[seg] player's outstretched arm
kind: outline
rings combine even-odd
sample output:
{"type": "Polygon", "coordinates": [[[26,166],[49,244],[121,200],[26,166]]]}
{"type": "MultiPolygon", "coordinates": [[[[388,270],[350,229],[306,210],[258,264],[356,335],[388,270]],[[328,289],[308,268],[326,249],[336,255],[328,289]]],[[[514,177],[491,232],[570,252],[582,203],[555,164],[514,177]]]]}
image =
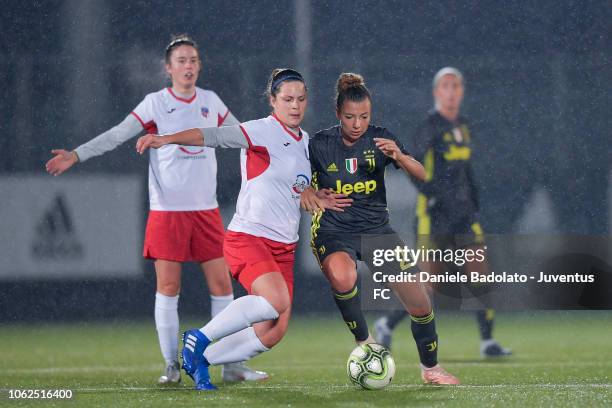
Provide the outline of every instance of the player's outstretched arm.
{"type": "Polygon", "coordinates": [[[426,173],[424,167],[419,162],[409,155],[403,153],[394,140],[382,138],[374,138],[377,147],[387,156],[394,160],[397,164],[400,167],[409,175],[423,181],[425,180],[426,173]]]}
{"type": "Polygon", "coordinates": [[[141,154],[149,148],[158,148],[168,144],[176,144],[194,146],[219,147],[226,148],[242,148],[247,149],[251,147],[249,142],[239,126],[226,126],[228,127],[214,128],[191,129],[173,134],[163,136],[155,135],[147,135],[139,138],[136,147],[137,151],[141,154]]]}
{"type": "Polygon", "coordinates": [[[162,136],[154,134],[148,134],[139,138],[136,144],[136,149],[138,153],[143,154],[147,149],[152,148],[157,149],[168,144],[174,144],[194,146],[204,146],[204,142],[203,135],[200,129],[195,128],[172,134],[162,136]]]}
{"type": "Polygon", "coordinates": [[[130,113],[122,122],[87,142],[81,145],[71,152],[61,149],[55,149],[51,151],[54,157],[47,162],[45,167],[48,172],[55,176],[59,175],[71,168],[75,164],[79,162],[83,162],[93,157],[101,155],[115,148],[131,138],[139,134],[142,130],[141,123],[130,113]]]}

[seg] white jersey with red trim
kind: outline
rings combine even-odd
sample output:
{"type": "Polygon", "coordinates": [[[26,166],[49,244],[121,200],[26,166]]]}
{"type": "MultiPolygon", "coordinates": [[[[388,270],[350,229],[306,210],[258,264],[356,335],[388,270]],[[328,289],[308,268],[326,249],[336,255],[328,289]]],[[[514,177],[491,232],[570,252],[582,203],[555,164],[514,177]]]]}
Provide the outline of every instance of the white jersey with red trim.
{"type": "MultiPolygon", "coordinates": [[[[214,209],[218,207],[216,196],[216,182],[217,164],[214,148],[171,145],[167,145],[157,149],[150,149],[149,188],[150,208],[154,210],[173,211],[190,211],[214,209]]],[[[131,113],[137,118],[148,133],[169,134],[195,128],[217,127],[222,125],[229,112],[228,108],[213,91],[197,88],[194,96],[188,99],[177,96],[170,87],[148,95],[131,113]]]]}
{"type": "Polygon", "coordinates": [[[274,116],[243,123],[240,127],[248,141],[250,147],[241,151],[241,168],[242,182],[235,214],[227,230],[246,233],[284,243],[297,242],[300,217],[300,195],[311,182],[311,170],[308,154],[308,133],[301,131],[299,136],[290,131],[274,116]]]}

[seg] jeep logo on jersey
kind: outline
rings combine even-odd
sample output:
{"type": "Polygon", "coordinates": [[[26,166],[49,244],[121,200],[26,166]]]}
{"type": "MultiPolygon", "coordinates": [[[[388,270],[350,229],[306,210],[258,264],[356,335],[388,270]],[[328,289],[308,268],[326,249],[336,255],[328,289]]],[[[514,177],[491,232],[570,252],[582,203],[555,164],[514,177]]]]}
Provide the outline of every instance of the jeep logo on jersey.
{"type": "Polygon", "coordinates": [[[201,113],[204,118],[207,118],[209,113],[209,109],[206,107],[202,107],[201,109],[201,113]]]}
{"type": "Polygon", "coordinates": [[[357,158],[348,158],[350,159],[345,159],[345,164],[347,171],[351,174],[355,174],[357,170],[358,166],[357,158]]]}
{"type": "Polygon", "coordinates": [[[337,180],[335,189],[336,193],[341,194],[349,195],[354,192],[355,193],[360,193],[369,194],[376,191],[377,185],[376,180],[368,180],[364,182],[357,182],[353,184],[348,183],[342,184],[341,180],[337,180]]]}
{"type": "Polygon", "coordinates": [[[292,186],[293,191],[297,194],[299,195],[300,194],[310,185],[310,181],[308,177],[302,174],[299,174],[296,178],[296,180],[292,186]]]}

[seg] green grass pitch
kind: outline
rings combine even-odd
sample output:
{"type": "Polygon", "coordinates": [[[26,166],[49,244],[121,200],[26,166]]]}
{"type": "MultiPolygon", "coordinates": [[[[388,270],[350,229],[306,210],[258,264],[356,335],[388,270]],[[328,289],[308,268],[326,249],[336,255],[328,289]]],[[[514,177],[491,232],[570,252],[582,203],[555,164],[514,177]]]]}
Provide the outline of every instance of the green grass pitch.
{"type": "MultiPolygon", "coordinates": [[[[497,320],[496,337],[515,351],[515,356],[502,360],[484,361],[479,358],[476,324],[471,314],[439,314],[437,322],[440,339],[440,359],[443,365],[461,379],[463,384],[456,387],[423,386],[420,382],[416,353],[407,322],[402,324],[394,341],[393,354],[397,364],[397,373],[392,385],[381,391],[363,391],[349,384],[345,371],[345,362],[353,346],[350,334],[333,310],[328,319],[295,317],[285,338],[275,349],[249,362],[251,367],[271,372],[273,378],[262,383],[224,384],[219,382],[219,368],[214,368],[212,373],[220,388],[218,392],[200,393],[193,391],[191,379],[185,377],[178,387],[161,387],[155,383],[163,369],[153,321],[38,325],[0,325],[1,384],[0,406],[158,406],[162,407],[229,406],[265,407],[280,406],[344,407],[413,406],[496,406],[545,407],[560,406],[577,407],[612,406],[612,312],[557,312],[500,315],[497,320]],[[72,400],[9,400],[8,389],[72,389],[74,396],[72,400]]],[[[183,328],[197,324],[193,321],[182,324],[183,328]]]]}

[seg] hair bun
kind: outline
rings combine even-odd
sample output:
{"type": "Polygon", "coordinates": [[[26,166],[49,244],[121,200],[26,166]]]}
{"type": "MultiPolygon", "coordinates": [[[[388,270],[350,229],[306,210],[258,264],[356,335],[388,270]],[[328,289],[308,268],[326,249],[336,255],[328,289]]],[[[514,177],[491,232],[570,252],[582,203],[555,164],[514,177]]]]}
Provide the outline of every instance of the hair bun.
{"type": "Polygon", "coordinates": [[[354,87],[365,86],[365,82],[362,76],[358,74],[352,73],[342,73],[339,78],[337,83],[338,93],[354,87]]]}

